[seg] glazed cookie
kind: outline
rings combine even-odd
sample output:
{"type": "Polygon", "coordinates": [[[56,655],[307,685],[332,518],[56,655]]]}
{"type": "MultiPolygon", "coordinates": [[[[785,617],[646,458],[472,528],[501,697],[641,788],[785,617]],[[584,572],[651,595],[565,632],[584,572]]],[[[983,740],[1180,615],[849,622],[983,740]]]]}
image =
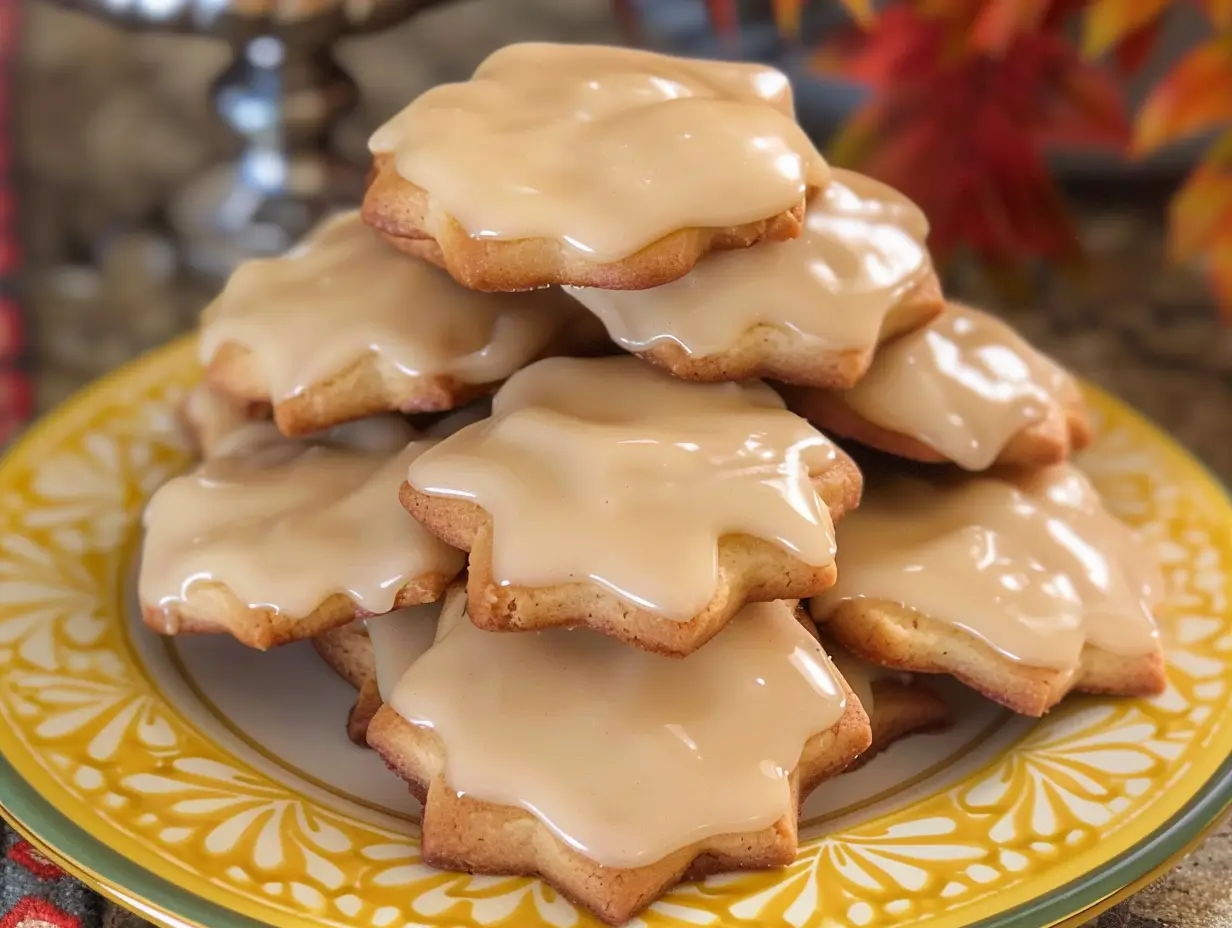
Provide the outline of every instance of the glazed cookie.
{"type": "Polygon", "coordinates": [[[376,131],[368,143],[375,159],[363,205],[363,218],[403,250],[439,262],[460,282],[473,289],[511,291],[556,284],[639,290],[681,278],[706,253],[799,236],[807,197],[827,184],[829,168],[794,119],[790,86],[784,74],[762,65],[693,60],[628,49],[529,42],[500,49],[483,62],[469,81],[433,87],[376,131]]]}
{"type": "Polygon", "coordinates": [[[924,244],[928,231],[927,220],[916,206],[891,188],[852,172],[836,170],[826,189],[809,203],[803,235],[791,242],[711,255],[680,280],[653,289],[628,291],[567,287],[567,291],[600,318],[612,339],[622,348],[663,367],[680,378],[707,381],[739,380],[760,377],[813,387],[845,388],[854,385],[870,366],[877,344],[928,323],[944,309],[940,287],[924,244]]]}
{"type": "Polygon", "coordinates": [[[852,771],[895,742],[909,735],[936,731],[948,727],[951,721],[950,711],[945,701],[915,675],[889,669],[861,660],[833,642],[823,640],[822,644],[836,668],[860,702],[870,720],[871,745],[846,771],[852,771]]]}
{"type": "Polygon", "coordinates": [[[1057,363],[1031,346],[1007,325],[988,314],[951,302],[942,315],[930,324],[887,345],[878,352],[866,376],[850,390],[836,391],[784,388],[789,407],[825,430],[900,457],[929,463],[952,462],[968,470],[979,471],[994,465],[1040,467],[1061,462],[1090,442],[1091,435],[1082,394],[1075,379],[1057,363]]]}
{"type": "Polygon", "coordinates": [[[203,317],[199,352],[212,387],[242,402],[272,403],[275,420],[284,434],[299,435],[381,412],[428,412],[452,409],[491,391],[514,371],[544,354],[589,350],[606,343],[601,326],[556,287],[526,294],[483,294],[464,289],[434,265],[400,254],[360,221],[353,210],[324,222],[305,242],[282,257],[250,260],[240,266],[203,317]]]}
{"type": "Polygon", "coordinates": [[[248,646],[262,649],[294,639],[309,638],[358,618],[437,599],[464,565],[464,555],[434,538],[395,504],[406,467],[434,443],[424,440],[405,443],[410,429],[403,423],[377,419],[323,435],[317,443],[281,438],[271,424],[247,430],[189,474],[172,479],[155,492],[144,514],[145,536],[137,591],[146,623],[159,633],[229,633],[248,646]]]}
{"type": "Polygon", "coordinates": [[[468,622],[460,589],[447,595],[434,646],[403,675],[369,727],[367,739],[424,804],[420,855],[428,865],[477,873],[536,874],[610,924],[621,924],[679,881],[725,870],[786,866],[796,856],[798,805],[819,782],[843,770],[871,743],[867,717],[815,639],[795,620],[790,603],[763,603],[746,607],[709,645],[683,662],[648,653],[587,631],[553,630],[517,635],[487,633],[468,622]]]}
{"type": "Polygon", "coordinates": [[[393,686],[406,670],[431,646],[436,630],[441,602],[393,611],[385,615],[360,620],[332,629],[312,639],[315,650],[334,671],[357,691],[356,701],[347,718],[347,735],[358,745],[367,747],[366,732],[371,719],[390,694],[393,686]]]}
{"type": "Polygon", "coordinates": [[[689,654],[711,638],[746,602],[808,597],[830,586],[835,576],[832,520],[858,504],[861,478],[853,462],[807,422],[784,409],[780,398],[762,383],[699,384],[683,382],[629,356],[587,360],[556,358],[536,363],[513,376],[494,397],[492,417],[462,429],[416,460],[409,469],[401,500],[410,512],[443,541],[470,552],[468,578],[471,620],[491,631],[583,625],[640,647],[673,655],[689,654]]]}
{"type": "Polygon", "coordinates": [[[839,529],[840,570],[837,585],[811,601],[811,612],[824,631],[860,657],[883,666],[922,673],[947,673],[1020,714],[1042,716],[1071,690],[1118,695],[1151,695],[1165,688],[1164,665],[1153,610],[1162,598],[1163,581],[1157,565],[1130,529],[1106,511],[1090,482],[1070,464],[1037,471],[962,478],[871,478],[864,503],[839,529]]]}
{"type": "MultiPolygon", "coordinates": [[[[327,630],[311,639],[315,651],[334,672],[356,690],[356,700],[348,714],[346,725],[348,736],[352,742],[361,747],[367,747],[366,735],[369,723],[382,704],[377,681],[373,647],[365,620],[359,620],[327,630]]],[[[397,610],[381,618],[398,615],[402,610],[397,610]]]]}
{"type": "Polygon", "coordinates": [[[253,423],[269,421],[271,410],[267,404],[235,401],[202,383],[190,390],[178,410],[180,425],[198,455],[202,457],[211,457],[229,436],[253,423]]]}

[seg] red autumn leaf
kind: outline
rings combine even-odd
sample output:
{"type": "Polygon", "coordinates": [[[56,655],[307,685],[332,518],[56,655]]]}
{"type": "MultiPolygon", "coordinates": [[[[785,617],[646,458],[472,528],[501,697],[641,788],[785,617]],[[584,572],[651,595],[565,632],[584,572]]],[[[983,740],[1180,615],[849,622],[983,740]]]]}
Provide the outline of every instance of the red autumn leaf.
{"type": "Polygon", "coordinates": [[[1048,31],[1057,31],[1068,30],[1068,20],[1076,14],[1085,11],[1092,0],[1053,0],[1041,24],[1042,28],[1048,31]]]}
{"type": "Polygon", "coordinates": [[[1133,34],[1154,23],[1159,16],[1169,4],[1171,0],[1094,0],[1085,16],[1082,41],[1084,55],[1092,58],[1105,54],[1133,34]]]}
{"type": "Polygon", "coordinates": [[[1119,153],[1124,150],[1130,136],[1130,125],[1126,110],[1123,89],[1107,72],[1095,67],[1077,65],[1060,72],[1045,99],[1045,112],[1036,136],[1037,143],[1047,146],[1076,146],[1109,148],[1119,153]]]}
{"type": "Polygon", "coordinates": [[[1160,20],[1157,19],[1132,32],[1117,45],[1113,53],[1116,64],[1122,73],[1133,74],[1140,70],[1154,51],[1159,37],[1162,31],[1160,20]]]}
{"type": "Polygon", "coordinates": [[[1006,43],[993,54],[974,51],[964,39],[978,15],[992,8],[969,0],[920,0],[919,5],[899,4],[883,11],[863,46],[848,55],[843,73],[870,83],[875,97],[847,124],[831,154],[837,162],[851,164],[895,186],[918,203],[931,220],[930,246],[940,261],[960,246],[969,246],[993,263],[1012,268],[1030,254],[1068,262],[1080,254],[1076,234],[1042,155],[1045,146],[1059,141],[1118,145],[1128,137],[1128,124],[1120,94],[1108,75],[1081,60],[1061,29],[1078,0],[1059,0],[1034,6],[1035,26],[1016,18],[1023,10],[1005,10],[1009,19],[987,33],[1006,43]]]}
{"type": "Polygon", "coordinates": [[[613,0],[613,16],[627,43],[633,45],[640,45],[642,36],[641,22],[634,4],[632,0],[613,0]]]}
{"type": "Polygon", "coordinates": [[[730,33],[738,27],[738,5],[737,0],[705,0],[706,10],[712,26],[718,33],[730,33]]]}
{"type": "Polygon", "coordinates": [[[868,84],[878,90],[889,90],[934,68],[945,30],[941,23],[921,19],[920,15],[906,5],[898,5],[885,10],[879,16],[871,34],[851,33],[841,35],[820,48],[817,59],[825,63],[831,62],[830,53],[837,54],[842,75],[852,80],[868,84]]]}
{"type": "Polygon", "coordinates": [[[1147,153],[1163,145],[1220,126],[1232,118],[1232,35],[1215,38],[1193,50],[1175,66],[1165,79],[1157,85],[1139,110],[1133,150],[1139,154],[1147,153]]]}

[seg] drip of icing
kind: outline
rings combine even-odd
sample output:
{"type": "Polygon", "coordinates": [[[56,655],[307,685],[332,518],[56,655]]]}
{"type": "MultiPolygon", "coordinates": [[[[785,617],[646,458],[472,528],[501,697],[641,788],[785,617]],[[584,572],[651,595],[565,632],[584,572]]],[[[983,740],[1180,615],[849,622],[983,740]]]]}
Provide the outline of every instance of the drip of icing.
{"type": "Polygon", "coordinates": [[[224,443],[228,436],[243,429],[255,420],[243,404],[232,401],[201,383],[189,391],[184,400],[183,414],[192,436],[205,456],[214,456],[220,443],[224,443]]]}
{"type": "Polygon", "coordinates": [[[812,600],[812,612],[820,622],[839,601],[864,598],[894,602],[972,634],[1009,659],[1027,665],[1063,670],[1077,667],[1086,643],[1119,656],[1138,656],[1158,650],[1158,633],[1151,609],[1161,598],[1163,582],[1158,567],[1132,530],[1106,511],[1088,479],[1071,465],[1059,465],[1017,480],[976,476],[938,484],[908,477],[867,485],[861,507],[842,521],[838,531],[839,569],[837,585],[812,600]]]}
{"type": "Polygon", "coordinates": [[[396,610],[388,614],[367,619],[365,623],[370,639],[379,694],[383,702],[389,702],[396,683],[405,673],[433,644],[442,603],[438,602],[396,610]]]}
{"type": "Polygon", "coordinates": [[[876,346],[887,315],[931,266],[924,244],[928,231],[927,220],[916,206],[893,189],[854,172],[835,170],[830,184],[809,204],[804,233],[795,240],[712,254],[680,280],[647,290],[610,291],[592,288],[565,288],[570,294],[599,317],[614,340],[629,351],[643,351],[662,341],[672,341],[694,356],[708,356],[730,348],[750,329],[761,324],[784,330],[820,350],[867,349],[876,346]]]}
{"type": "Polygon", "coordinates": [[[544,237],[604,262],[622,259],[672,232],[688,227],[726,227],[764,219],[800,205],[808,190],[824,187],[830,176],[827,165],[794,120],[789,82],[783,73],[761,65],[681,59],[644,51],[594,46],[530,43],[507,46],[485,59],[468,82],[440,85],[426,92],[375,132],[368,145],[374,154],[393,154],[399,175],[423,189],[473,237],[506,240],[544,237]]]}
{"type": "Polygon", "coordinates": [[[535,587],[590,580],[643,609],[677,620],[689,620],[710,602],[718,583],[717,547],[720,536],[742,533],[771,541],[812,566],[833,563],[834,543],[829,512],[809,478],[835,463],[836,447],[804,420],[786,411],[777,395],[760,383],[697,384],[681,382],[633,358],[549,359],[520,371],[495,395],[492,418],[463,428],[412,463],[407,480],[425,494],[472,500],[492,515],[492,575],[501,583],[535,587]]]}
{"type": "Polygon", "coordinates": [[[511,634],[480,631],[466,618],[464,596],[450,596],[443,610],[434,646],[399,680],[389,704],[410,723],[433,730],[444,745],[448,787],[475,798],[527,810],[579,853],[605,866],[645,866],[688,844],[716,835],[765,828],[785,815],[794,815],[788,779],[808,739],[833,726],[844,712],[844,693],[819,643],[794,619],[793,610],[782,602],[749,605],[706,646],[682,661],[642,651],[585,630],[553,630],[511,634]]]}

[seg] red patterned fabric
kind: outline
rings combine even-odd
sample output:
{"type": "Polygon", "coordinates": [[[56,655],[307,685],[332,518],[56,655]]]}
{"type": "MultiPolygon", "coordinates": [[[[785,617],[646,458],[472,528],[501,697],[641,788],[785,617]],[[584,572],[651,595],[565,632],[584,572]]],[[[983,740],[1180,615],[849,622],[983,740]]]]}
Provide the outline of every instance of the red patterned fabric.
{"type": "Polygon", "coordinates": [[[0,920],[0,928],[80,928],[81,923],[79,918],[66,912],[47,900],[36,896],[31,895],[23,898],[0,920]]]}
{"type": "Polygon", "coordinates": [[[47,858],[28,842],[0,823],[0,928],[103,928],[105,907],[101,899],[47,858]]]}
{"type": "Polygon", "coordinates": [[[64,871],[58,866],[43,855],[25,840],[18,839],[9,849],[6,855],[8,859],[22,866],[33,875],[44,880],[58,879],[65,876],[64,871]]]}
{"type": "Polygon", "coordinates": [[[16,207],[12,182],[12,152],[9,135],[12,124],[12,79],[18,36],[18,0],[0,0],[0,444],[4,443],[30,418],[33,408],[31,385],[25,363],[25,329],[23,315],[16,291],[16,280],[21,254],[17,234],[16,207]]]}

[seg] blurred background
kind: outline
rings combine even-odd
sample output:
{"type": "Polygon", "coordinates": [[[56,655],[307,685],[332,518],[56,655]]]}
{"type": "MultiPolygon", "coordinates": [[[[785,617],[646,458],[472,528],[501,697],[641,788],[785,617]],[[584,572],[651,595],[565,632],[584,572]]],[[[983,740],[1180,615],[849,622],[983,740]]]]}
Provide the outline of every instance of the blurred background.
{"type": "Polygon", "coordinates": [[[122,362],[187,330],[236,260],[282,250],[328,209],[356,201],[365,166],[367,136],[381,121],[433,83],[464,78],[484,56],[504,43],[526,39],[635,43],[684,54],[749,58],[777,63],[794,77],[801,120],[835,162],[879,176],[913,196],[931,217],[935,252],[952,296],[996,310],[1075,370],[1121,395],[1169,428],[1226,479],[1232,479],[1232,300],[1232,3],[1227,0],[894,0],[869,7],[835,0],[457,0],[26,0],[0,22],[12,78],[8,117],[16,136],[10,168],[19,203],[20,289],[4,308],[6,432],[122,362]]]}

